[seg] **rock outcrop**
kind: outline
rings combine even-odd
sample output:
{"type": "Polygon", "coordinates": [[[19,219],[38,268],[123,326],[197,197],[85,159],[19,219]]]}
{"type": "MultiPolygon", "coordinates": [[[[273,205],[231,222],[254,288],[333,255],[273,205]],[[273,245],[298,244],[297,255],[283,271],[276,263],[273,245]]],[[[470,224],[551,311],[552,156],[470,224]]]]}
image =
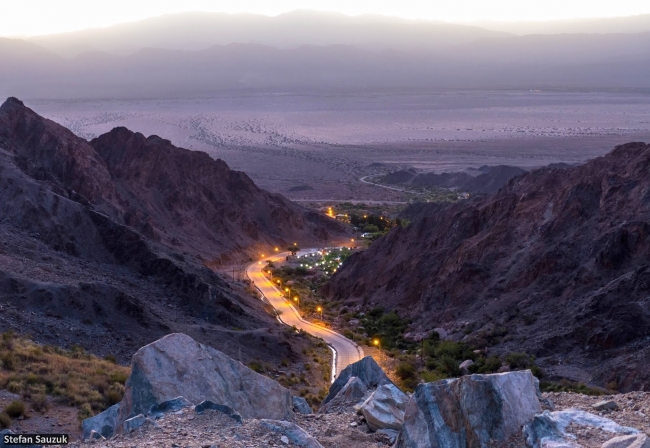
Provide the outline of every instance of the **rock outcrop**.
{"type": "Polygon", "coordinates": [[[84,440],[89,438],[92,431],[106,438],[110,437],[114,434],[117,423],[120,406],[120,404],[115,404],[96,416],[86,419],[82,421],[83,438],[84,440]]]}
{"type": "Polygon", "coordinates": [[[313,410],[312,409],[306,400],[302,397],[294,396],[293,399],[293,403],[294,411],[302,414],[305,415],[313,414],[313,410]]]}
{"type": "Polygon", "coordinates": [[[360,403],[364,398],[368,392],[368,389],[364,383],[356,376],[351,376],[347,382],[330,401],[320,406],[318,413],[327,413],[331,411],[338,411],[351,408],[360,403]]]}
{"type": "Polygon", "coordinates": [[[608,154],[576,167],[561,169],[544,168],[515,177],[493,196],[472,198],[448,204],[414,204],[409,207],[410,225],[396,228],[373,243],[368,250],[353,254],[325,287],[330,299],[394,309],[412,318],[413,332],[425,332],[438,327],[445,327],[454,341],[463,338],[479,346],[491,345],[496,353],[525,352],[534,355],[550,377],[562,377],[577,381],[592,378],[603,387],[609,382],[615,382],[621,391],[650,389],[650,370],[646,368],[650,347],[644,341],[650,334],[650,271],[647,261],[650,256],[650,177],[646,174],[650,161],[650,144],[630,143],[617,147],[608,154]],[[495,332],[507,328],[508,337],[496,341],[495,332]]]}
{"type": "Polygon", "coordinates": [[[118,421],[116,427],[119,432],[121,422],[139,414],[147,415],[153,407],[179,396],[183,397],[191,403],[198,404],[206,400],[229,407],[245,418],[266,418],[278,420],[290,419],[293,414],[293,401],[290,391],[274,381],[255,372],[247,367],[216,350],[198,343],[184,334],[171,334],[140,349],[133,357],[131,365],[132,372],[126,383],[125,395],[121,403],[118,421]]]}
{"type": "Polygon", "coordinates": [[[401,430],[404,418],[405,410],[409,397],[400,390],[393,384],[385,384],[378,387],[366,401],[361,406],[359,411],[364,417],[369,428],[373,431],[384,429],[401,430]]]}
{"type": "Polygon", "coordinates": [[[385,384],[392,384],[392,382],[381,368],[372,357],[366,356],[361,360],[347,366],[337,377],[335,381],[331,386],[328,394],[320,405],[325,405],[335,397],[346,385],[351,378],[355,377],[368,389],[372,389],[385,384]]]}
{"type": "Polygon", "coordinates": [[[541,411],[536,382],[529,370],[489,375],[474,375],[418,385],[406,408],[402,430],[396,442],[395,448],[450,448],[454,447],[485,448],[492,442],[505,440],[514,435],[521,433],[522,427],[541,411]]]}

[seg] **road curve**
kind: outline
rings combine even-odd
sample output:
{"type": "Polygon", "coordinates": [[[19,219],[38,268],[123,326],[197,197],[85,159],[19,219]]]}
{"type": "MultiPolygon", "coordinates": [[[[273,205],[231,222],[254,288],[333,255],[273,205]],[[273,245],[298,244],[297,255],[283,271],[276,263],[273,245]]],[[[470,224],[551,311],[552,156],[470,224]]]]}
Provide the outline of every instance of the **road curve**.
{"type": "Polygon", "coordinates": [[[284,261],[290,253],[286,252],[265,258],[262,262],[254,262],[245,269],[249,278],[266,299],[279,313],[278,319],[285,324],[303,330],[312,335],[323,339],[335,352],[333,367],[332,382],[336,375],[348,365],[357,361],[364,357],[363,349],[342,335],[322,326],[303,320],[296,309],[292,305],[263,273],[267,261],[277,262],[284,261]]]}
{"type": "Polygon", "coordinates": [[[378,187],[401,192],[420,195],[423,193],[421,192],[413,191],[405,189],[406,188],[393,187],[376,183],[366,180],[370,177],[374,177],[372,176],[365,176],[359,179],[359,180],[364,183],[378,187]]]}

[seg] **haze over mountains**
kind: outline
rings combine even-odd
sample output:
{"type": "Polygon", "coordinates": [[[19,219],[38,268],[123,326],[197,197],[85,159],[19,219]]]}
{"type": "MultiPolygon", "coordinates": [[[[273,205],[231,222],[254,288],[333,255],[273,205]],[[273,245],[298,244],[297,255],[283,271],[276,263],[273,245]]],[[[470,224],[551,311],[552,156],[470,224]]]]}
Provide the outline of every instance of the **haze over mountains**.
{"type": "Polygon", "coordinates": [[[337,14],[298,11],[276,17],[193,13],[165,16],[122,25],[30,39],[0,39],[0,95],[19,95],[29,98],[113,98],[203,95],[225,90],[258,89],[287,91],[406,90],[465,89],[594,89],[609,90],[650,89],[650,26],[646,29],[642,18],[637,18],[635,33],[619,33],[624,26],[605,21],[593,29],[618,30],[615,34],[564,34],[519,36],[472,26],[433,22],[420,22],[375,16],[349,17],[337,14]]]}

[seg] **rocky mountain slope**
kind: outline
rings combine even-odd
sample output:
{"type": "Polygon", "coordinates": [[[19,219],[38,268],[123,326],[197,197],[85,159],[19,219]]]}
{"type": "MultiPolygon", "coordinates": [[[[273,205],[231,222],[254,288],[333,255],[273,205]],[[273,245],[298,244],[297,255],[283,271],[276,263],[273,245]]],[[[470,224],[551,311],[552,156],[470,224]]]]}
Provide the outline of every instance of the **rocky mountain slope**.
{"type": "Polygon", "coordinates": [[[643,143],[629,143],[581,166],[563,169],[544,168],[516,177],[494,195],[450,204],[416,204],[407,212],[415,219],[409,226],[397,228],[375,242],[367,251],[353,255],[331,280],[326,291],[331,298],[362,302],[370,306],[382,305],[413,317],[413,331],[426,332],[441,326],[454,338],[500,353],[527,351],[535,355],[550,377],[563,378],[630,390],[650,387],[650,373],[647,368],[650,332],[650,269],[648,265],[650,221],[650,146],[643,143]]]}
{"type": "Polygon", "coordinates": [[[239,286],[229,284],[209,268],[229,260],[248,260],[250,255],[290,242],[313,244],[344,232],[336,223],[307,212],[282,197],[259,189],[245,174],[230,170],[225,163],[203,154],[175,147],[157,136],[148,137],[120,128],[89,143],[52,121],[44,119],[13,97],[0,106],[0,329],[32,334],[37,341],[66,346],[77,343],[100,355],[114,354],[123,362],[134,349],[176,329],[184,331],[238,358],[290,358],[295,355],[276,321],[264,310],[264,305],[239,286]]]}

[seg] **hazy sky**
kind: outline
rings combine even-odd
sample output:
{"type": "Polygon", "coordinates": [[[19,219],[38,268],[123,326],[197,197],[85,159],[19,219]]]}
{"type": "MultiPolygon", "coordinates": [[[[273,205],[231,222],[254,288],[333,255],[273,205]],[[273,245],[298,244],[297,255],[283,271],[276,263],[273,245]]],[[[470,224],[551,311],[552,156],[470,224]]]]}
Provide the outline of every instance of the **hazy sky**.
{"type": "Polygon", "coordinates": [[[493,20],[500,21],[533,20],[548,20],[578,18],[623,16],[650,13],[650,0],[398,0],[181,0],[0,0],[0,36],[25,36],[77,30],[86,28],[106,26],[164,14],[188,11],[205,11],[235,13],[244,12],[271,15],[275,15],[298,9],[337,11],[350,15],[369,14],[391,15],[414,19],[433,19],[451,21],[493,20]]]}

